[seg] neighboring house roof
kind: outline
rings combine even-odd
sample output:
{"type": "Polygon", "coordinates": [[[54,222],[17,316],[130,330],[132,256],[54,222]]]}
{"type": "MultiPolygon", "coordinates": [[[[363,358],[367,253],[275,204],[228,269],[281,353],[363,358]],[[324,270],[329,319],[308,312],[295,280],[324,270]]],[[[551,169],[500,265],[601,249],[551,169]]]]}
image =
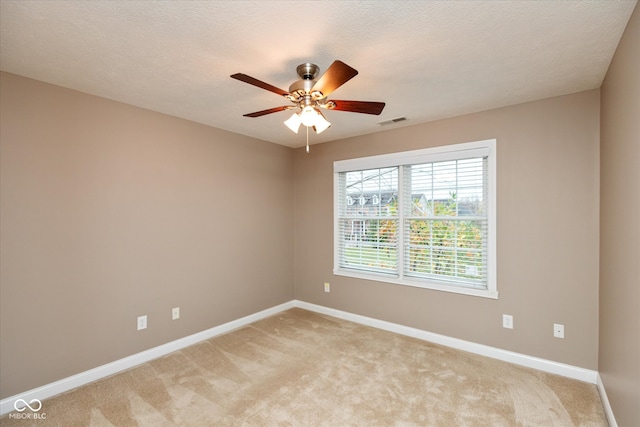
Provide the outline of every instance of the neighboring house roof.
{"type": "MultiPolygon", "coordinates": [[[[372,208],[380,206],[385,207],[393,203],[397,198],[397,192],[353,192],[347,194],[347,201],[348,205],[353,205],[357,204],[366,208],[372,208]]],[[[458,201],[458,215],[474,215],[477,211],[477,203],[472,201],[458,201]]],[[[425,208],[426,209],[428,200],[423,193],[417,193],[412,195],[412,201],[416,204],[425,208]]],[[[437,199],[433,202],[445,202],[451,199],[437,199]]]]}
{"type": "Polygon", "coordinates": [[[361,193],[360,192],[354,193],[347,194],[348,205],[356,204],[356,203],[362,206],[386,206],[390,204],[397,199],[397,192],[385,192],[381,193],[377,192],[365,192],[361,193]]]}

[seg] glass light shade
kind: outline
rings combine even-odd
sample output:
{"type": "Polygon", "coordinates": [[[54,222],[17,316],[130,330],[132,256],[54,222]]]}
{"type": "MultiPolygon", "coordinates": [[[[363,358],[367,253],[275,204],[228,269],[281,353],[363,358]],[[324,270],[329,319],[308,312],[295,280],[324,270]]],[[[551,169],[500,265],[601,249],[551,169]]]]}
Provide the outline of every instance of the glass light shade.
{"type": "Polygon", "coordinates": [[[331,126],[331,123],[326,120],[320,111],[311,106],[306,106],[301,112],[293,114],[289,119],[284,122],[285,125],[294,132],[298,133],[301,124],[307,127],[313,127],[315,131],[319,134],[331,126]]]}
{"type": "Polygon", "coordinates": [[[331,123],[327,121],[323,115],[318,111],[314,127],[316,131],[317,135],[318,134],[322,132],[332,125],[331,124],[331,123]]]}
{"type": "Polygon", "coordinates": [[[284,124],[291,130],[295,133],[298,133],[299,128],[301,123],[302,123],[301,119],[298,113],[294,113],[288,120],[284,121],[284,124]]]}
{"type": "Polygon", "coordinates": [[[316,110],[312,107],[311,106],[307,106],[305,107],[304,107],[300,114],[301,122],[303,125],[307,127],[311,127],[315,125],[317,118],[318,114],[316,110]]]}

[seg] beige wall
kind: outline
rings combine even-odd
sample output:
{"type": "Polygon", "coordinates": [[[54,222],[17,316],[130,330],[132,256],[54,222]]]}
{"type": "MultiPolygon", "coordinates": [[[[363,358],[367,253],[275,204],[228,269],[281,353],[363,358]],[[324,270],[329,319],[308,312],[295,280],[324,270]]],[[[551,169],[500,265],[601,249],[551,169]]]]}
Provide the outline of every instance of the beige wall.
{"type": "Polygon", "coordinates": [[[640,251],[640,226],[638,222],[640,218],[640,8],[636,7],[615,55],[602,87],[601,124],[601,218],[600,275],[600,336],[599,371],[617,421],[620,426],[638,425],[640,421],[640,251]]]}
{"type": "Polygon", "coordinates": [[[1,263],[0,288],[0,398],[16,394],[293,299],[293,198],[293,151],[284,147],[5,73],[0,78],[1,163],[0,190],[1,263]],[[136,332],[136,316],[148,314],[149,329],[136,332]],[[181,319],[171,322],[171,307],[181,308],[181,319]]]}
{"type": "Polygon", "coordinates": [[[313,146],[310,154],[296,149],[294,164],[295,199],[295,294],[298,299],[504,349],[591,369],[597,369],[598,340],[599,142],[599,90],[594,90],[530,103],[313,146]],[[332,164],[336,160],[492,138],[497,138],[498,300],[489,299],[363,280],[333,275],[333,231],[332,164]],[[514,315],[514,330],[502,329],[502,313],[514,315]],[[565,339],[553,338],[553,323],[565,324],[565,339]],[[331,282],[331,293],[323,293],[323,282],[331,282]]]}

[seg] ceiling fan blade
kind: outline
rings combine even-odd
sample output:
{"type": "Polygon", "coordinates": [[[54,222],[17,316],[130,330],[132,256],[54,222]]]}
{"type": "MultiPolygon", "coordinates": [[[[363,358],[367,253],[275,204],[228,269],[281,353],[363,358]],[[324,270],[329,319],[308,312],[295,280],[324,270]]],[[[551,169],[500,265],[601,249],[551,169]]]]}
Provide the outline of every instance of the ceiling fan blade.
{"type": "Polygon", "coordinates": [[[332,64],[314,85],[311,90],[311,92],[316,91],[321,91],[325,98],[336,89],[358,74],[358,71],[349,66],[341,61],[337,60],[332,63],[332,64]]]}
{"type": "Polygon", "coordinates": [[[230,77],[241,81],[258,87],[275,93],[282,96],[288,95],[289,93],[281,89],[269,84],[242,73],[237,73],[230,76],[230,77]]]}
{"type": "Polygon", "coordinates": [[[369,114],[376,115],[380,115],[385,106],[384,102],[351,101],[351,100],[331,100],[336,106],[331,110],[346,111],[351,112],[369,114]]]}
{"type": "Polygon", "coordinates": [[[276,107],[269,109],[242,115],[245,117],[258,117],[269,114],[282,111],[287,110],[292,108],[292,106],[279,106],[281,107],[276,107]]]}

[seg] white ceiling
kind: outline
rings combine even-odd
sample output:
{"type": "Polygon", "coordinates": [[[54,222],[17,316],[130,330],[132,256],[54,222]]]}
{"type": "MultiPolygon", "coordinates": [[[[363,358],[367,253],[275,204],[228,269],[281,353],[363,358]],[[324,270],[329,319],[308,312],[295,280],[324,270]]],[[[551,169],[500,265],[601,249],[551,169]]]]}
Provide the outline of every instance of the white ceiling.
{"type": "Polygon", "coordinates": [[[358,70],[360,74],[335,91],[329,98],[387,102],[380,117],[332,110],[324,113],[333,126],[320,135],[310,134],[312,144],[600,87],[621,36],[637,0],[547,1],[326,1],[80,1],[24,1],[0,0],[0,66],[2,70],[284,145],[298,148],[306,143],[304,131],[296,136],[281,123],[292,113],[281,112],[257,118],[245,118],[243,114],[288,104],[286,100],[270,92],[230,78],[231,73],[244,73],[285,90],[296,80],[295,66],[307,61],[319,65],[322,73],[337,58],[358,70]],[[402,116],[408,120],[383,127],[377,123],[402,116]]]}

